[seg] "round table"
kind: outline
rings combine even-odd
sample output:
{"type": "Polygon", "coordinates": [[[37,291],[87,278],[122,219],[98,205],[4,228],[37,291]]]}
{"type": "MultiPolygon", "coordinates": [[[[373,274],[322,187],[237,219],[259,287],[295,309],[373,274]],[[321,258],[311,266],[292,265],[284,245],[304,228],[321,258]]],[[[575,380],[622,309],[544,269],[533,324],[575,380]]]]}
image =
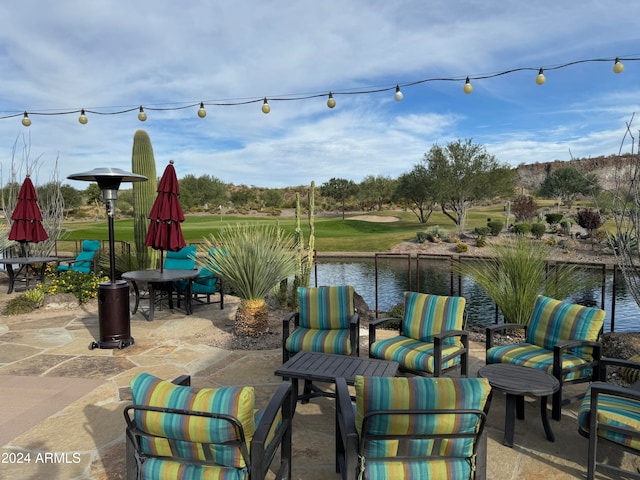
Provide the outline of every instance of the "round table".
{"type": "Polygon", "coordinates": [[[547,413],[547,396],[557,392],[560,387],[559,381],[553,376],[539,369],[502,363],[484,365],[478,371],[478,377],[486,378],[493,389],[506,393],[505,429],[503,442],[505,446],[512,447],[513,443],[515,424],[515,418],[524,419],[524,396],[540,397],[540,410],[542,422],[547,439],[552,442],[556,440],[550,426],[547,413]]]}

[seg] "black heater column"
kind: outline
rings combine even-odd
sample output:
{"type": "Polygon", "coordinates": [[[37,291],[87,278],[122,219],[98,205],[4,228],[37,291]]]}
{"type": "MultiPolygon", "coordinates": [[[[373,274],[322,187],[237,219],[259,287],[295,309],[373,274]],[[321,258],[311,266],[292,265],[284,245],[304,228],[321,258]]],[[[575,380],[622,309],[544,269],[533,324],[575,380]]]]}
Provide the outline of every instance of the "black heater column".
{"type": "Polygon", "coordinates": [[[101,283],[98,288],[99,342],[90,342],[89,349],[99,348],[110,349],[117,348],[121,349],[134,343],[130,333],[129,286],[125,280],[116,280],[115,253],[114,221],[115,205],[118,189],[122,181],[147,181],[146,177],[113,168],[100,168],[85,173],[70,175],[68,179],[96,181],[101,190],[106,206],[108,221],[110,268],[110,281],[101,283]]]}

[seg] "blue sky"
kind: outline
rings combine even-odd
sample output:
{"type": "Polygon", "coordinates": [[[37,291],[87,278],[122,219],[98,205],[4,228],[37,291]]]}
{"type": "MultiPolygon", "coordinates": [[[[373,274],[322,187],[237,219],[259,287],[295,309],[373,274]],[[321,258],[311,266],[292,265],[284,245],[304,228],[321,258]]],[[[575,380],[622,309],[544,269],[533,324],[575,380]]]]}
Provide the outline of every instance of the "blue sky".
{"type": "MultiPolygon", "coordinates": [[[[400,176],[419,162],[432,145],[470,138],[481,144],[502,163],[513,165],[618,153],[627,122],[640,105],[640,61],[624,61],[625,71],[613,74],[613,58],[640,58],[640,2],[586,0],[579,2],[505,0],[498,2],[468,0],[342,1],[206,1],[136,0],[131,2],[108,0],[44,2],[24,0],[0,5],[0,117],[20,115],[0,120],[0,161],[3,184],[7,181],[12,163],[23,166],[17,180],[24,178],[24,145],[28,145],[28,164],[36,184],[46,183],[56,171],[59,178],[98,167],[116,167],[131,171],[131,145],[136,129],[146,129],[154,147],[158,176],[171,159],[179,176],[211,174],[224,182],[268,187],[319,184],[337,176],[358,182],[368,175],[400,176]],[[88,114],[88,124],[78,124],[78,112],[62,116],[57,113],[86,109],[106,113],[136,108],[144,105],[149,120],[140,123],[136,111],[118,115],[88,114]],[[467,96],[462,91],[465,79],[526,67],[535,69],[472,82],[473,92],[467,96]],[[197,117],[197,106],[184,109],[155,111],[194,104],[251,102],[236,106],[206,106],[207,118],[197,117]],[[298,101],[270,101],[271,113],[261,113],[262,98],[291,98],[319,94],[324,97],[298,101]],[[393,101],[393,86],[442,77],[457,81],[432,81],[402,88],[404,100],[393,101]],[[549,68],[576,60],[611,59],[554,70],[549,68]],[[536,69],[547,68],[545,85],[535,85],[536,69]],[[389,87],[387,92],[359,95],[345,93],[389,87]],[[326,107],[327,93],[333,90],[337,105],[333,110],[326,107]],[[20,125],[23,111],[31,112],[31,128],[20,125]]],[[[64,181],[82,190],[84,182],[64,181]]]]}

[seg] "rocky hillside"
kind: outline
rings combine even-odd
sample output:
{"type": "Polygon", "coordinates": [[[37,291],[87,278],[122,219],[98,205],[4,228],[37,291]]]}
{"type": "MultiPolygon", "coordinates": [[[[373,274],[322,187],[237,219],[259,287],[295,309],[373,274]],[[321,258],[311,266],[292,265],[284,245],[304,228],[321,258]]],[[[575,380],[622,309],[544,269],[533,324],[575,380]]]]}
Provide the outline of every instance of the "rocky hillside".
{"type": "Polygon", "coordinates": [[[518,186],[529,192],[536,190],[547,175],[560,167],[573,166],[579,171],[583,173],[594,173],[598,178],[601,186],[608,191],[616,188],[616,179],[623,178],[629,178],[630,170],[632,166],[638,166],[639,157],[630,155],[617,156],[613,156],[603,157],[576,159],[568,161],[561,161],[557,160],[552,162],[529,164],[528,165],[522,164],[517,167],[518,177],[519,175],[518,186]]]}

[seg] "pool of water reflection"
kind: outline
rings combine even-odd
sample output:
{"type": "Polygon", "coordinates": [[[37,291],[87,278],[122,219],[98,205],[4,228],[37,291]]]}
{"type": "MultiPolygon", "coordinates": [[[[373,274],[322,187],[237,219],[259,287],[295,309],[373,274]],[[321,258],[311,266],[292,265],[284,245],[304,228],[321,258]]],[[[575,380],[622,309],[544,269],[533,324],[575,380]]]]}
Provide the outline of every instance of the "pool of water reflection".
{"type": "MultiPolygon", "coordinates": [[[[419,275],[415,259],[408,265],[407,258],[378,257],[377,262],[377,296],[376,292],[376,263],[374,258],[364,257],[320,257],[317,264],[317,285],[330,285],[349,284],[354,286],[357,293],[361,295],[371,310],[385,312],[395,305],[403,301],[403,291],[410,290],[445,295],[462,293],[467,299],[467,313],[469,325],[486,325],[501,319],[494,303],[481,288],[468,278],[459,278],[450,272],[448,260],[442,259],[420,259],[419,275]]],[[[640,331],[640,309],[629,292],[621,278],[616,282],[615,295],[615,306],[612,300],[614,291],[612,271],[608,271],[603,279],[601,269],[580,267],[580,281],[575,292],[566,300],[585,305],[603,308],[607,313],[604,332],[611,331],[611,321],[614,317],[614,330],[618,332],[631,331],[640,331]],[[604,280],[604,308],[602,288],[604,280]]]]}

